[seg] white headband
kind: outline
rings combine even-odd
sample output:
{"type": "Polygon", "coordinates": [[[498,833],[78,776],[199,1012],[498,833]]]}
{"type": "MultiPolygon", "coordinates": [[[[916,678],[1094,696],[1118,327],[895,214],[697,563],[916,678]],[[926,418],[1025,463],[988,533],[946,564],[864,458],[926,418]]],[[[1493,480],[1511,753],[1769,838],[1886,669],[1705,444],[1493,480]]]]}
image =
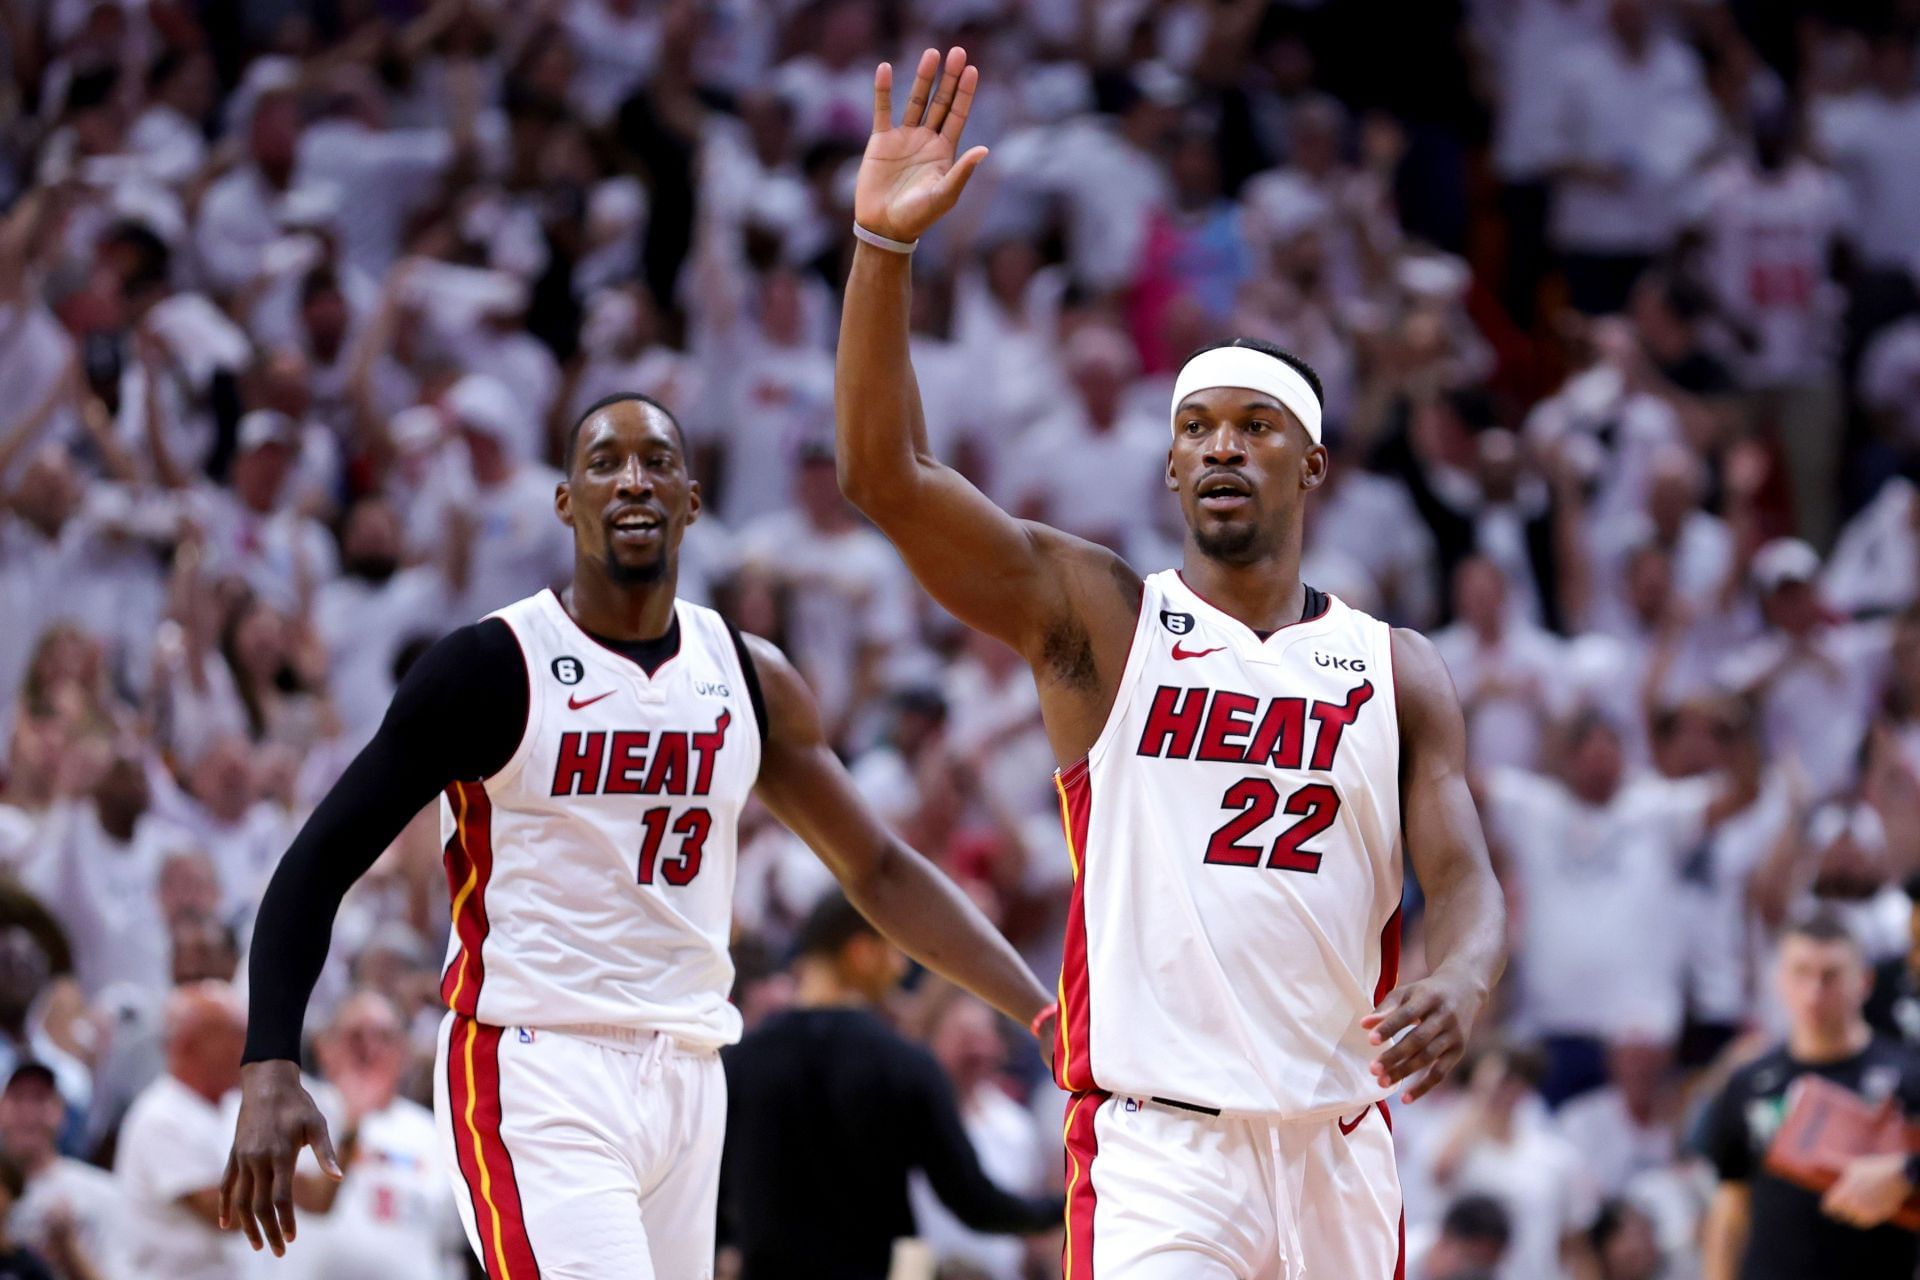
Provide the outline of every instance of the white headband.
{"type": "Polygon", "coordinates": [[[1310,384],[1295,368],[1283,361],[1250,347],[1223,346],[1205,350],[1188,361],[1177,376],[1172,401],[1172,429],[1177,435],[1179,407],[1186,397],[1201,390],[1223,387],[1240,387],[1270,395],[1298,419],[1313,442],[1320,443],[1322,432],[1322,407],[1310,384]]]}

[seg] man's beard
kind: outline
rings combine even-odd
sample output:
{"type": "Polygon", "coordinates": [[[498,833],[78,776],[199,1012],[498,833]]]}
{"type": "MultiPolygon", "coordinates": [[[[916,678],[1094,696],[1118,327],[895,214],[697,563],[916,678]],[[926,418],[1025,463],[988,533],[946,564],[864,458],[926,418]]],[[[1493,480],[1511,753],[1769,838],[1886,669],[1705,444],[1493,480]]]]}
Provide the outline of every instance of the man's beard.
{"type": "Polygon", "coordinates": [[[610,581],[619,586],[642,586],[657,582],[665,576],[667,568],[667,557],[664,550],[646,563],[636,564],[622,563],[610,550],[605,561],[606,572],[610,581]]]}
{"type": "Polygon", "coordinates": [[[1252,522],[1216,528],[1193,527],[1194,544],[1201,553],[1211,559],[1230,564],[1246,563],[1258,558],[1261,549],[1262,529],[1256,524],[1252,522]]]}

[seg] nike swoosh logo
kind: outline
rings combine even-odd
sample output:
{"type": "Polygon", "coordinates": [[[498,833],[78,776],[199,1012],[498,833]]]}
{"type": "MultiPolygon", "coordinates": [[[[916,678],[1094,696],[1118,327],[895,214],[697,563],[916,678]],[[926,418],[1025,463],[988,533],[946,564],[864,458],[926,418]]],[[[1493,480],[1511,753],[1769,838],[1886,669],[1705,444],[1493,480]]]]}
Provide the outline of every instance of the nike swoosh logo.
{"type": "Polygon", "coordinates": [[[1358,1114],[1351,1123],[1336,1117],[1336,1122],[1343,1136],[1348,1136],[1359,1127],[1373,1107],[1370,1105],[1358,1114]]]}
{"type": "Polygon", "coordinates": [[[1175,660],[1182,660],[1203,657],[1213,653],[1222,651],[1226,646],[1221,646],[1195,651],[1184,651],[1178,641],[1171,650],[1172,656],[1175,660]]]}
{"type": "Polygon", "coordinates": [[[568,700],[568,706],[570,710],[580,710],[597,702],[611,696],[614,691],[609,691],[581,701],[575,696],[570,696],[568,700]]]}

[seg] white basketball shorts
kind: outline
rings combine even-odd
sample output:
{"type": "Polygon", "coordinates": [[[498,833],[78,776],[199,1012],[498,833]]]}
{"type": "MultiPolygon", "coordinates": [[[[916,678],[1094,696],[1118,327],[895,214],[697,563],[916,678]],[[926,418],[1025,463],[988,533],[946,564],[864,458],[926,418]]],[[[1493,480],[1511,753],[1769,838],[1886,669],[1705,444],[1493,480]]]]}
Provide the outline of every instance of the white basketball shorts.
{"type": "Polygon", "coordinates": [[[725,1079],[717,1053],[684,1047],[657,1033],[610,1028],[539,1030],[493,1027],[450,1012],[441,1028],[436,1066],[435,1115],[467,1238],[492,1280],[711,1280],[715,1222],[725,1119],[725,1079]]]}
{"type": "Polygon", "coordinates": [[[1066,1112],[1067,1226],[1063,1280],[1405,1280],[1402,1205],[1389,1120],[1384,1102],[1345,1119],[1286,1121],[1211,1115],[1148,1099],[1093,1092],[1075,1093],[1066,1112]]]}

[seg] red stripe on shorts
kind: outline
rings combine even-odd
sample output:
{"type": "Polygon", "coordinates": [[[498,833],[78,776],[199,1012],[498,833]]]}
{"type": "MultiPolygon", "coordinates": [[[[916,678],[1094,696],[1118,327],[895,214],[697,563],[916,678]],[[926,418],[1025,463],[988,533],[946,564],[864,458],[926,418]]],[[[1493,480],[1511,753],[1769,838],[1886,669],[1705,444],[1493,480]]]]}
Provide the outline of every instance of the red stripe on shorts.
{"type": "Polygon", "coordinates": [[[481,1245],[482,1261],[489,1280],[537,1280],[541,1273],[529,1238],[511,1156],[500,1133],[501,1109],[498,1052],[504,1029],[483,1024],[463,1016],[455,1016],[449,1039],[449,1095],[452,1125],[462,1178],[467,1187],[481,1245]]]}
{"type": "Polygon", "coordinates": [[[1070,1100],[1064,1132],[1066,1179],[1065,1236],[1062,1263],[1062,1280],[1093,1280],[1094,1218],[1097,1198],[1092,1178],[1094,1160],[1097,1153],[1096,1114],[1111,1095],[1094,1090],[1077,1093],[1070,1100]]]}

